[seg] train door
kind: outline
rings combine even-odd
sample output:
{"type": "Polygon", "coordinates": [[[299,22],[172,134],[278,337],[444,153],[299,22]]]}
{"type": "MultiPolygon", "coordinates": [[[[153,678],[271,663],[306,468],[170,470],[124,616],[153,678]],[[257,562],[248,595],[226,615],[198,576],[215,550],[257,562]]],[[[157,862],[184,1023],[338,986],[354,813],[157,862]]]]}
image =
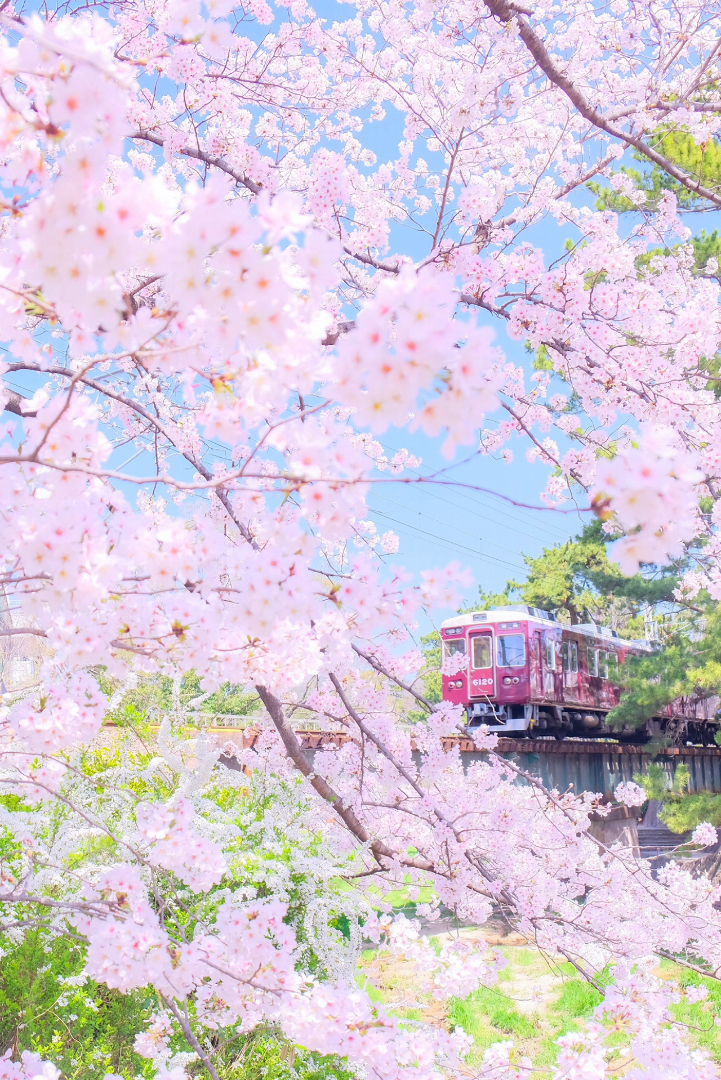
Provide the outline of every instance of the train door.
{"type": "Polygon", "coordinates": [[[533,633],[530,642],[530,680],[531,696],[534,698],[539,698],[543,696],[543,679],[541,653],[542,651],[542,636],[540,630],[533,633]]]}
{"type": "Polygon", "coordinates": [[[555,683],[557,666],[556,663],[556,644],[552,633],[548,632],[543,634],[542,650],[543,694],[546,699],[556,700],[556,690],[555,683]]]}
{"type": "Polygon", "coordinates": [[[494,679],[493,650],[492,635],[490,631],[470,634],[470,694],[471,698],[493,697],[495,688],[494,679]]]}

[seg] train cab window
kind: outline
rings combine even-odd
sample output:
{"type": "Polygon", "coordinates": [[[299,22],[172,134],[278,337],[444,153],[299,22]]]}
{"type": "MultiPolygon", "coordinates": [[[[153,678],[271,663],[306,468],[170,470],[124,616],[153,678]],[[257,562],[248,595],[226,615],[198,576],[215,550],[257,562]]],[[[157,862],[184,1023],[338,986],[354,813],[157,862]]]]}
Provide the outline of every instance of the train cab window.
{"type": "Polygon", "coordinates": [[[608,661],[608,654],[604,651],[599,651],[598,656],[598,672],[601,678],[608,679],[609,672],[608,661]]]}
{"type": "Polygon", "coordinates": [[[593,646],[587,646],[587,662],[588,674],[591,676],[597,676],[599,672],[598,665],[598,652],[593,646]]]}
{"type": "Polygon", "coordinates": [[[491,636],[486,634],[477,636],[472,638],[472,654],[473,668],[477,669],[481,668],[486,669],[492,667],[491,648],[491,636]]]}
{"type": "Polygon", "coordinates": [[[545,662],[547,670],[551,671],[555,670],[555,647],[553,639],[547,636],[544,643],[545,662]]]}
{"type": "Polygon", "coordinates": [[[466,654],[466,643],[465,639],[458,639],[456,640],[448,640],[444,641],[444,652],[446,657],[452,656],[458,653],[462,654],[466,654]]]}
{"type": "Polygon", "coordinates": [[[522,667],[525,663],[525,644],[523,634],[509,634],[497,637],[497,665],[503,667],[522,667]]]}

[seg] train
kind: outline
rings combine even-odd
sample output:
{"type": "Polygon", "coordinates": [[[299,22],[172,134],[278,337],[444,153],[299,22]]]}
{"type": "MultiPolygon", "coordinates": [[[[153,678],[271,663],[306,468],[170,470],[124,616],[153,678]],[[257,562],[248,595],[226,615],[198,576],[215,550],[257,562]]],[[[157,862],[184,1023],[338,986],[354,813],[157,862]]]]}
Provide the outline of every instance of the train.
{"type": "Polygon", "coordinates": [[[618,704],[621,692],[619,671],[628,656],[651,653],[656,646],[647,641],[621,639],[617,631],[592,624],[561,624],[552,613],[524,604],[510,604],[503,607],[465,613],[444,621],[440,629],[443,663],[442,676],[443,700],[463,706],[469,728],[484,725],[509,737],[611,738],[637,742],[661,736],[676,744],[713,745],[721,724],[718,698],[699,695],[677,699],[639,727],[627,725],[620,729],[608,723],[608,712],[618,704]]]}

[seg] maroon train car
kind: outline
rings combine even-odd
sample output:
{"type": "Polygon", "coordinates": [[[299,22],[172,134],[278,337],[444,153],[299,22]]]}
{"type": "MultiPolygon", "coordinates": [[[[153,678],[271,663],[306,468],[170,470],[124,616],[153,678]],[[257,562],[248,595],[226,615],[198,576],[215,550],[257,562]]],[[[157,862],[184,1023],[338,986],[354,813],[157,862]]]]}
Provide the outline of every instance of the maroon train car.
{"type": "Polygon", "coordinates": [[[620,699],[618,671],[628,655],[653,651],[649,642],[622,640],[615,631],[591,624],[563,625],[546,611],[524,605],[509,605],[503,608],[467,613],[447,620],[441,625],[442,653],[447,671],[453,668],[453,656],[457,657],[457,671],[443,675],[443,699],[465,707],[469,727],[485,724],[505,734],[521,736],[539,735],[601,737],[671,735],[675,741],[712,743],[720,722],[716,719],[719,698],[700,697],[679,699],[640,729],[609,727],[606,714],[620,699]]]}

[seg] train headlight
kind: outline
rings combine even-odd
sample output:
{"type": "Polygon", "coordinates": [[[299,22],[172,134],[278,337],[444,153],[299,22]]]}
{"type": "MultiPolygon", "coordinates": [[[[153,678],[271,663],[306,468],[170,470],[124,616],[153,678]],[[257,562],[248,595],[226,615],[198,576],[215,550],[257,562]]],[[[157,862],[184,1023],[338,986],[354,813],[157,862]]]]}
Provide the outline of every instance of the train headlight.
{"type": "Polygon", "coordinates": [[[513,677],[512,681],[514,685],[515,684],[518,684],[520,681],[519,677],[513,677]]]}
{"type": "Polygon", "coordinates": [[[510,685],[512,681],[511,677],[506,676],[503,680],[504,685],[510,685]]]}

